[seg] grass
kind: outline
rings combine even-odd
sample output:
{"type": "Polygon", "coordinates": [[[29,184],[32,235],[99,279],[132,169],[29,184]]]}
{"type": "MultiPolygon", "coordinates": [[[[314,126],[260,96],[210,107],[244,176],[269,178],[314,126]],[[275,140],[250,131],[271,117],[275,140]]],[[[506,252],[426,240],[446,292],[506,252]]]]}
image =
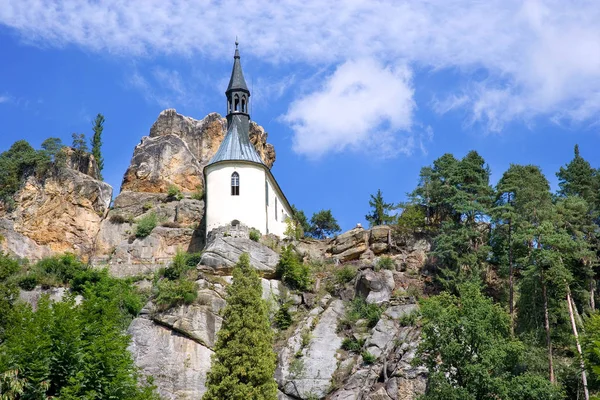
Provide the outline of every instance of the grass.
{"type": "Polygon", "coordinates": [[[344,338],[342,342],[341,348],[348,351],[355,352],[359,352],[362,348],[364,344],[364,339],[358,340],[354,338],[344,338]]]}
{"type": "Polygon", "coordinates": [[[334,274],[335,276],[335,282],[338,284],[345,284],[353,280],[357,273],[355,269],[350,266],[346,265],[340,269],[336,270],[334,274]]]}
{"type": "Polygon", "coordinates": [[[355,297],[355,299],[351,301],[347,310],[345,319],[340,321],[341,325],[347,327],[352,327],[354,323],[360,320],[366,320],[368,328],[373,328],[378,322],[383,312],[382,308],[375,304],[368,304],[364,297],[355,297]]]}
{"type": "Polygon", "coordinates": [[[144,238],[150,235],[153,229],[157,226],[158,222],[158,218],[156,213],[152,212],[144,216],[143,216],[137,220],[137,224],[135,230],[135,236],[138,238],[144,238]]]}
{"type": "Polygon", "coordinates": [[[395,265],[394,260],[389,257],[383,256],[384,257],[380,257],[375,266],[375,271],[378,271],[382,269],[389,270],[393,270],[395,269],[395,265]]]}
{"type": "Polygon", "coordinates": [[[367,365],[373,364],[376,360],[376,357],[372,354],[367,351],[363,351],[361,354],[363,359],[363,362],[367,365]]]}
{"type": "Polygon", "coordinates": [[[195,282],[185,279],[172,280],[164,279],[158,282],[157,287],[157,293],[154,299],[154,303],[162,310],[182,304],[192,304],[197,297],[198,286],[195,282]]]}

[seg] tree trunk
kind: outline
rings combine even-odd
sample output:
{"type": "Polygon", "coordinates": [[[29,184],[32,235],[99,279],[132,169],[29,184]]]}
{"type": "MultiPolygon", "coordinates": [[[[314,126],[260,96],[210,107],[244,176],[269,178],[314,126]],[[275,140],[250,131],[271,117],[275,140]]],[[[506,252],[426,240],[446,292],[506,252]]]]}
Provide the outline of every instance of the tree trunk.
{"type": "Polygon", "coordinates": [[[589,394],[587,384],[587,379],[581,346],[580,343],[576,324],[574,314],[572,300],[569,285],[567,285],[567,300],[569,313],[573,332],[576,342],[577,352],[578,350],[580,364],[582,381],[583,385],[585,400],[589,400],[589,394]]]}
{"type": "Polygon", "coordinates": [[[509,247],[509,300],[510,326],[511,336],[515,337],[514,336],[514,293],[513,272],[514,274],[513,267],[513,263],[512,244],[511,240],[512,224],[512,219],[510,219],[509,222],[508,243],[509,247]]]}
{"type": "Polygon", "coordinates": [[[553,365],[552,346],[549,321],[548,302],[547,295],[546,284],[544,280],[543,271],[541,273],[541,282],[543,298],[544,316],[544,324],[546,335],[546,339],[548,354],[549,378],[551,383],[555,383],[555,379],[553,365]]]}
{"type": "Polygon", "coordinates": [[[596,311],[595,310],[595,282],[593,278],[590,281],[590,307],[592,312],[596,311]]]}

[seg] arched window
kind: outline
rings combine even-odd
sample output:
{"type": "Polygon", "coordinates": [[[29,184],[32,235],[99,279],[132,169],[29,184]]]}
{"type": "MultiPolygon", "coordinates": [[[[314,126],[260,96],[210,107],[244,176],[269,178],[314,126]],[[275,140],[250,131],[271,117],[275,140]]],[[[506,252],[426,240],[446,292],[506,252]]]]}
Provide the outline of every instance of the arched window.
{"type": "Polygon", "coordinates": [[[236,172],[234,172],[231,176],[231,195],[234,196],[239,196],[239,174],[236,172]]]}
{"type": "Polygon", "coordinates": [[[234,111],[239,112],[240,110],[240,101],[238,95],[235,95],[234,98],[234,111]]]}
{"type": "Polygon", "coordinates": [[[242,100],[241,107],[242,112],[247,113],[246,97],[244,96],[242,96],[242,100]]]}

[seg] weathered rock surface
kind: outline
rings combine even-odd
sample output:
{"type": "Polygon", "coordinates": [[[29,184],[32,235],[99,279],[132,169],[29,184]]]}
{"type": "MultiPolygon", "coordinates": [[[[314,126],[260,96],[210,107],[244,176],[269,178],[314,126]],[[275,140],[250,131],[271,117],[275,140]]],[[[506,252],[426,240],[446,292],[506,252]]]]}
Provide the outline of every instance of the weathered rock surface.
{"type": "MultiPolygon", "coordinates": [[[[58,302],[62,301],[67,294],[69,294],[69,289],[61,287],[56,288],[43,289],[39,286],[30,291],[22,290],[19,291],[19,300],[24,302],[30,304],[33,310],[37,310],[37,305],[42,296],[47,295],[51,302],[58,302]]],[[[76,304],[80,304],[83,299],[81,295],[76,295],[75,300],[76,304]]]]}
{"type": "Polygon", "coordinates": [[[381,303],[389,301],[392,293],[395,287],[395,281],[392,271],[384,270],[378,272],[368,269],[361,271],[357,280],[356,291],[359,295],[366,298],[367,303],[381,303]]]}
{"type": "Polygon", "coordinates": [[[19,256],[26,256],[34,261],[52,253],[72,252],[87,260],[94,252],[94,240],[100,228],[101,222],[108,210],[112,195],[111,186],[80,172],[67,168],[52,173],[43,180],[39,180],[32,176],[27,179],[20,190],[14,195],[15,207],[11,212],[4,215],[5,222],[0,225],[0,233],[5,239],[2,244],[3,248],[19,256]],[[15,242],[22,237],[29,239],[20,244],[15,242]],[[45,247],[48,251],[40,249],[45,247]]]}
{"type": "Polygon", "coordinates": [[[263,277],[270,278],[275,276],[276,267],[279,261],[279,254],[262,244],[249,239],[248,234],[248,228],[240,225],[233,227],[223,227],[212,230],[208,236],[206,245],[199,265],[205,270],[222,275],[229,275],[242,253],[249,253],[251,264],[263,277]]]}
{"type": "Polygon", "coordinates": [[[284,347],[278,352],[279,356],[275,377],[281,390],[292,397],[305,399],[312,395],[322,399],[327,393],[330,386],[332,377],[337,368],[338,359],[337,354],[343,340],[337,333],[337,325],[339,320],[344,314],[344,306],[342,301],[335,299],[324,309],[319,306],[311,311],[308,316],[297,328],[284,347]],[[303,336],[310,338],[308,342],[303,345],[303,336]]]}
{"type": "Polygon", "coordinates": [[[149,319],[142,317],[138,317],[131,322],[128,332],[132,339],[129,349],[132,354],[136,364],[144,374],[152,375],[160,393],[165,399],[175,400],[194,399],[200,399],[206,390],[205,384],[206,380],[206,375],[210,368],[210,358],[213,352],[207,347],[173,330],[155,323],[149,319]]]}

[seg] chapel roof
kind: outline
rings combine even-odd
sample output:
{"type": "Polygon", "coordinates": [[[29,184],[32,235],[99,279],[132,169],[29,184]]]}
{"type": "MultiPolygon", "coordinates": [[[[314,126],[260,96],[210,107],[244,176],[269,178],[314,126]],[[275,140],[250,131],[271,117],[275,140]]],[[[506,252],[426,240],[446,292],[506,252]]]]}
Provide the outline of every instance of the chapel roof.
{"type": "Polygon", "coordinates": [[[257,152],[254,146],[249,139],[248,124],[243,121],[244,116],[240,115],[233,115],[229,124],[227,133],[215,155],[210,160],[207,165],[214,164],[223,161],[246,161],[265,165],[257,152]]]}
{"type": "Polygon", "coordinates": [[[238,44],[237,39],[235,43],[236,47],[234,57],[234,62],[230,79],[226,93],[227,93],[233,90],[241,90],[249,92],[243,73],[240,60],[240,54],[238,48],[238,44]]]}

